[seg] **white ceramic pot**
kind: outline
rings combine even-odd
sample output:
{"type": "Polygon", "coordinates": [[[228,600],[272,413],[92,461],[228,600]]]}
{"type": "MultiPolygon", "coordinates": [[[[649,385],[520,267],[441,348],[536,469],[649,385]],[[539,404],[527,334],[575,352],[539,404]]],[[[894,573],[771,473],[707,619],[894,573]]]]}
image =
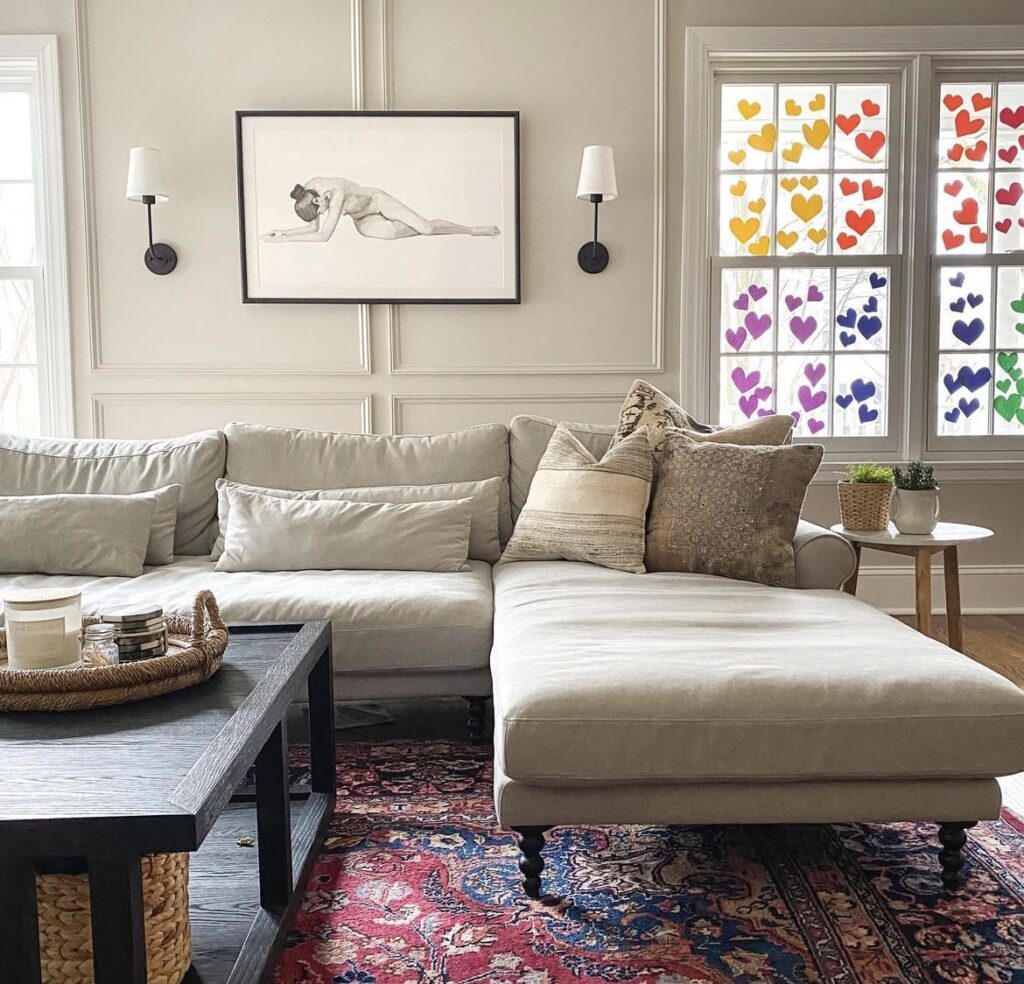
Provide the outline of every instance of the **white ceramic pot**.
{"type": "Polygon", "coordinates": [[[891,508],[891,518],[899,533],[911,535],[926,535],[931,533],[937,525],[939,514],[939,488],[929,490],[914,490],[896,489],[891,508]]]}

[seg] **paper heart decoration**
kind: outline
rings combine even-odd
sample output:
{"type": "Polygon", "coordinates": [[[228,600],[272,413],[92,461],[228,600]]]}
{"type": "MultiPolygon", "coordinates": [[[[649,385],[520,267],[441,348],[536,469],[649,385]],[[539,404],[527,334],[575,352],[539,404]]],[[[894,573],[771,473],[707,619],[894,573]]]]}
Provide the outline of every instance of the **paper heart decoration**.
{"type": "Polygon", "coordinates": [[[760,301],[768,292],[768,287],[758,284],[752,284],[748,289],[751,297],[756,301],[760,301]]]}
{"type": "Polygon", "coordinates": [[[749,253],[753,255],[763,256],[767,255],[770,247],[770,240],[768,236],[761,236],[757,241],[749,244],[747,248],[749,253]]]}
{"type": "Polygon", "coordinates": [[[1013,162],[1017,156],[1018,150],[1017,145],[1011,145],[1007,147],[999,149],[997,152],[998,157],[1004,162],[1008,164],[1013,162]]]}
{"type": "Polygon", "coordinates": [[[806,343],[808,339],[812,337],[818,327],[816,318],[813,316],[803,317],[795,316],[789,320],[789,326],[792,333],[800,343],[806,343]]]}
{"type": "Polygon", "coordinates": [[[980,401],[978,398],[974,398],[969,401],[962,396],[958,402],[958,407],[966,417],[970,417],[973,413],[979,409],[980,405],[980,401]]]}
{"type": "Polygon", "coordinates": [[[880,317],[874,316],[862,315],[858,320],[857,327],[863,337],[868,340],[880,331],[882,327],[882,323],[880,317]]]}
{"type": "Polygon", "coordinates": [[[869,99],[866,99],[861,102],[861,109],[865,116],[872,117],[876,116],[880,111],[881,106],[877,103],[869,99]]]}
{"type": "Polygon", "coordinates": [[[958,371],[957,376],[957,380],[966,388],[971,392],[975,392],[985,386],[992,378],[991,370],[986,366],[981,366],[978,370],[973,370],[969,365],[962,365],[958,371]]]}
{"type": "Polygon", "coordinates": [[[843,347],[848,347],[854,343],[857,339],[857,335],[849,332],[840,332],[840,340],[843,347]]]}
{"type": "Polygon", "coordinates": [[[773,123],[766,123],[762,127],[759,133],[750,135],[747,142],[752,148],[769,154],[774,148],[777,140],[777,132],[773,123]]]}
{"type": "Polygon", "coordinates": [[[864,235],[874,224],[875,220],[875,215],[874,210],[869,208],[860,213],[850,210],[846,212],[845,217],[846,223],[852,230],[860,235],[864,235]]]}
{"type": "Polygon", "coordinates": [[[737,402],[740,409],[748,419],[752,416],[757,406],[758,401],[756,395],[740,396],[737,402]]]}
{"type": "Polygon", "coordinates": [[[808,290],[807,297],[807,302],[817,302],[822,301],[824,296],[816,284],[811,284],[808,290]]]}
{"type": "Polygon", "coordinates": [[[736,366],[732,371],[730,378],[738,390],[743,393],[757,386],[761,378],[761,374],[759,370],[753,370],[749,374],[740,366],[736,366]]]}
{"type": "Polygon", "coordinates": [[[961,109],[956,115],[954,119],[954,126],[957,137],[962,138],[974,134],[983,128],[985,124],[984,118],[973,118],[967,109],[961,109]]]}
{"type": "Polygon", "coordinates": [[[1005,218],[1005,219],[994,222],[994,228],[1000,233],[1005,235],[1009,232],[1012,222],[1010,218],[1005,218]]]}
{"type": "Polygon", "coordinates": [[[826,374],[826,367],[824,363],[818,363],[816,364],[806,363],[803,369],[804,374],[812,386],[816,386],[826,374]]]}
{"type": "Polygon", "coordinates": [[[827,400],[827,393],[823,390],[813,392],[809,386],[803,385],[798,389],[798,399],[804,411],[809,412],[823,405],[827,400]]]}
{"type": "Polygon", "coordinates": [[[857,128],[861,121],[861,116],[855,113],[849,115],[837,114],[835,118],[836,125],[844,134],[849,135],[857,128]]]}
{"type": "Polygon", "coordinates": [[[852,308],[848,308],[844,314],[837,315],[836,320],[841,327],[848,328],[853,328],[856,322],[856,311],[852,308]]]}
{"type": "Polygon", "coordinates": [[[887,283],[887,278],[873,271],[869,275],[869,280],[870,286],[874,289],[878,289],[885,286],[887,283]]]}
{"type": "Polygon", "coordinates": [[[1024,125],[1024,105],[1020,105],[1013,109],[1007,106],[1001,109],[999,115],[1000,122],[1012,129],[1017,129],[1024,125]]]}
{"type": "Polygon", "coordinates": [[[808,105],[811,111],[816,112],[822,110],[825,105],[825,95],[822,93],[817,93],[810,101],[808,105]]]}
{"type": "Polygon", "coordinates": [[[963,286],[965,279],[965,273],[961,271],[950,277],[948,281],[950,285],[958,288],[963,286]]]}
{"type": "Polygon", "coordinates": [[[962,180],[957,179],[946,183],[943,186],[944,192],[948,195],[954,197],[958,196],[963,186],[962,180]]]}
{"type": "Polygon", "coordinates": [[[957,94],[949,93],[943,97],[943,103],[948,111],[953,112],[963,104],[963,97],[957,94]]]}
{"type": "Polygon", "coordinates": [[[949,229],[945,229],[942,233],[942,242],[948,252],[959,247],[966,241],[964,236],[956,233],[949,229]]]}
{"type": "Polygon", "coordinates": [[[881,185],[876,185],[868,179],[864,181],[862,188],[862,193],[865,201],[871,201],[880,197],[884,193],[884,189],[881,185]]]}
{"type": "Polygon", "coordinates": [[[885,134],[881,131],[877,130],[870,133],[858,133],[854,141],[856,147],[869,159],[874,159],[885,144],[885,134]]]}
{"type": "Polygon", "coordinates": [[[725,337],[727,342],[734,351],[739,351],[746,341],[748,336],[746,330],[742,326],[735,329],[728,329],[725,333],[725,337]]]}
{"type": "Polygon", "coordinates": [[[858,378],[852,381],[850,388],[851,392],[858,403],[862,403],[868,399],[876,393],[876,385],[872,382],[858,378]]]}
{"type": "Polygon", "coordinates": [[[979,140],[973,147],[965,150],[965,156],[973,162],[979,162],[983,160],[987,152],[988,147],[987,142],[983,140],[979,140]]]}
{"type": "Polygon", "coordinates": [[[738,298],[733,303],[733,308],[740,310],[747,310],[749,301],[747,293],[745,292],[740,294],[738,298]]]}
{"type": "Polygon", "coordinates": [[[756,102],[749,102],[745,99],[741,99],[736,106],[744,119],[748,120],[757,115],[761,109],[760,103],[756,102]]]}
{"type": "Polygon", "coordinates": [[[977,226],[970,228],[969,237],[972,243],[979,244],[985,243],[989,236],[977,226]]]}
{"type": "Polygon", "coordinates": [[[1019,412],[1021,411],[1022,397],[1019,393],[1015,393],[1008,396],[997,396],[993,402],[994,411],[1009,423],[1017,415],[1019,421],[1019,412]]]}
{"type": "Polygon", "coordinates": [[[966,301],[973,309],[983,302],[984,296],[979,293],[969,293],[966,296],[966,301]]]}
{"type": "Polygon", "coordinates": [[[946,373],[943,378],[943,383],[950,394],[954,393],[964,385],[963,382],[949,373],[946,373]]]}
{"type": "Polygon", "coordinates": [[[971,98],[973,108],[976,112],[980,112],[990,107],[992,103],[992,99],[981,92],[974,92],[971,98]]]}
{"type": "Polygon", "coordinates": [[[817,119],[810,125],[806,123],[802,125],[802,132],[807,143],[814,149],[820,149],[824,144],[829,136],[830,130],[828,123],[821,119],[817,119]]]}
{"type": "Polygon", "coordinates": [[[998,204],[1009,206],[1015,206],[1021,198],[1024,193],[1024,186],[1019,182],[1015,181],[1005,188],[997,189],[995,193],[995,199],[998,204]]]}
{"type": "Polygon", "coordinates": [[[972,198],[967,198],[961,204],[961,208],[953,211],[952,216],[957,223],[963,225],[972,225],[976,223],[978,218],[978,203],[976,199],[972,198]]]}
{"type": "Polygon", "coordinates": [[[968,323],[963,320],[957,319],[952,326],[952,334],[965,345],[970,345],[977,341],[984,331],[985,326],[981,319],[975,318],[968,323]]]}
{"type": "Polygon", "coordinates": [[[801,297],[793,295],[786,295],[785,299],[785,303],[790,312],[791,312],[802,305],[803,301],[801,297]]]}
{"type": "Polygon", "coordinates": [[[879,411],[876,409],[870,409],[867,405],[862,403],[858,407],[858,416],[861,423],[870,423],[876,421],[879,415],[879,411]]]}
{"type": "Polygon", "coordinates": [[[966,304],[965,298],[960,297],[949,303],[949,309],[957,313],[961,313],[965,310],[966,304]]]}
{"type": "Polygon", "coordinates": [[[955,407],[954,408],[944,413],[944,419],[951,423],[955,423],[960,417],[960,410],[955,407]]]}
{"type": "Polygon", "coordinates": [[[835,403],[845,410],[850,406],[854,399],[852,394],[843,394],[835,396],[835,403]]]}
{"type": "Polygon", "coordinates": [[[878,300],[877,296],[873,295],[868,298],[866,303],[862,306],[862,310],[866,313],[872,313],[877,311],[878,304],[878,300]]]}
{"type": "Polygon", "coordinates": [[[812,435],[820,432],[824,428],[825,424],[824,422],[816,418],[808,418],[807,424],[808,428],[812,435]]]}
{"type": "Polygon", "coordinates": [[[776,240],[781,247],[788,250],[794,246],[799,238],[798,233],[791,231],[779,230],[776,234],[776,240]]]}
{"type": "Polygon", "coordinates": [[[758,338],[771,328],[772,322],[771,316],[767,314],[763,314],[759,315],[752,311],[748,312],[744,320],[744,325],[754,339],[758,338]]]}
{"type": "Polygon", "coordinates": [[[858,191],[860,187],[860,182],[843,177],[839,182],[840,189],[844,195],[851,195],[858,191]]]}
{"type": "Polygon", "coordinates": [[[729,229],[733,236],[741,243],[745,243],[749,240],[757,233],[760,228],[760,220],[753,217],[742,219],[738,217],[732,217],[729,222],[729,229]]]}
{"type": "Polygon", "coordinates": [[[848,250],[857,244],[858,240],[856,236],[850,235],[844,232],[839,232],[836,238],[837,243],[841,249],[848,250]]]}

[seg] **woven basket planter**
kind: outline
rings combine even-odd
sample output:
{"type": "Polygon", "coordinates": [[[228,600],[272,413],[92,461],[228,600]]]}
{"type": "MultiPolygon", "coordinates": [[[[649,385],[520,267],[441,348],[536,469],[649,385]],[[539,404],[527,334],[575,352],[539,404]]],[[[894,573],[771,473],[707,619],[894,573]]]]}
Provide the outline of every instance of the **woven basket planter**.
{"type": "MultiPolygon", "coordinates": [[[[0,629],[0,712],[69,711],[87,709],[137,701],[181,690],[209,679],[220,668],[228,640],[228,634],[212,592],[202,591],[196,596],[191,617],[170,615],[166,617],[169,644],[173,647],[163,656],[112,666],[46,670],[10,670],[6,668],[6,635],[0,629]]],[[[89,617],[82,620],[85,625],[97,623],[99,618],[89,617]]]]}
{"type": "MultiPolygon", "coordinates": [[[[141,861],[148,984],[180,984],[191,964],[191,940],[188,906],[189,855],[185,853],[144,856],[141,861]]],[[[91,921],[88,878],[86,874],[39,874],[36,880],[42,974],[42,984],[102,984],[94,979],[91,921]]]]}
{"type": "Polygon", "coordinates": [[[854,483],[842,481],[837,483],[842,524],[846,529],[856,531],[881,531],[887,529],[893,488],[892,484],[868,483],[854,483]]]}

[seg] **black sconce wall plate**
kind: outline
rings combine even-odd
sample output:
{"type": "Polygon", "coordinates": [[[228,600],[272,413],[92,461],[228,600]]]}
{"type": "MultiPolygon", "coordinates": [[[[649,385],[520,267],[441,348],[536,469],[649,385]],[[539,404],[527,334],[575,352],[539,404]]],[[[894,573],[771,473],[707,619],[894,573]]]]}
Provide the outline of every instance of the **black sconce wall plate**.
{"type": "Polygon", "coordinates": [[[598,239],[598,212],[599,206],[603,199],[603,195],[591,194],[590,199],[594,206],[594,231],[593,240],[582,245],[579,250],[577,256],[578,264],[583,271],[592,274],[600,273],[607,267],[609,260],[609,254],[607,249],[598,239]]]}

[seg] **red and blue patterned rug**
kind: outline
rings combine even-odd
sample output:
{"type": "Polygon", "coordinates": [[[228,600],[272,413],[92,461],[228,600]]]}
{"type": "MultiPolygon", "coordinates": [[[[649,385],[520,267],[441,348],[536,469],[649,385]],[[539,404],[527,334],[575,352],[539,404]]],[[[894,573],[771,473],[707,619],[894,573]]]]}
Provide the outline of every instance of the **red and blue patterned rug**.
{"type": "Polygon", "coordinates": [[[641,984],[716,984],[720,982],[874,984],[933,982],[1024,984],[1024,823],[1009,814],[970,831],[968,887],[953,896],[941,892],[934,824],[744,827],[555,828],[546,849],[545,890],[565,900],[552,908],[528,901],[522,893],[513,838],[495,825],[490,750],[444,741],[341,745],[338,811],[277,969],[276,984],[549,984],[623,981],[641,984]]]}

